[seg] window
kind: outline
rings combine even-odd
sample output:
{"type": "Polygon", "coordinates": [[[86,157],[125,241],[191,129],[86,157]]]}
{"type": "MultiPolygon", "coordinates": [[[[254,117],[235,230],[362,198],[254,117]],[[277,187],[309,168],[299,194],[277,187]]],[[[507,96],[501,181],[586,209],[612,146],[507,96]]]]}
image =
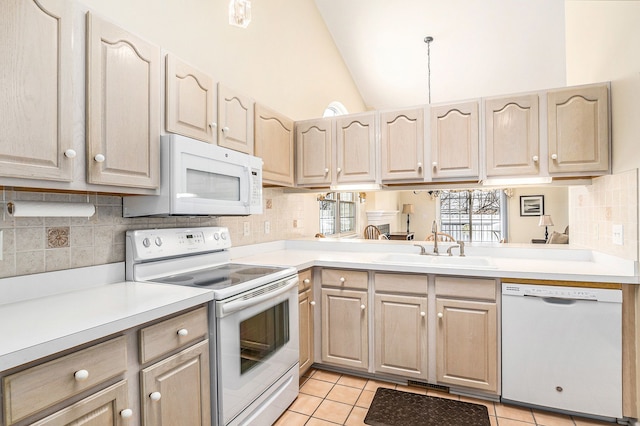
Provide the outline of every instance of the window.
{"type": "Polygon", "coordinates": [[[320,224],[319,228],[321,233],[326,236],[330,235],[337,236],[347,234],[353,234],[356,230],[356,216],[357,194],[350,192],[342,193],[332,192],[319,197],[320,224]]]}
{"type": "Polygon", "coordinates": [[[498,242],[506,238],[506,197],[503,190],[476,190],[448,191],[440,191],[439,199],[441,231],[451,235],[457,240],[481,242],[498,242]]]}
{"type": "Polygon", "coordinates": [[[337,101],[333,101],[328,105],[323,114],[323,118],[328,117],[332,117],[337,116],[344,115],[348,114],[348,110],[346,108],[342,103],[337,101]]]}

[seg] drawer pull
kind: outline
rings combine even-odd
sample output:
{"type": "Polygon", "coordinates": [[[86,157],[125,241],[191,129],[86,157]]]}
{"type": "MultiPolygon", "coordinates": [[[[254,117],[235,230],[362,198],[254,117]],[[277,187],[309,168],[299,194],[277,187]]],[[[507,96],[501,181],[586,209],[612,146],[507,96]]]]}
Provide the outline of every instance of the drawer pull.
{"type": "Polygon", "coordinates": [[[183,337],[188,335],[188,330],[183,328],[178,330],[177,333],[179,336],[183,337]]]}
{"type": "Polygon", "coordinates": [[[79,370],[74,373],[74,377],[76,381],[82,381],[86,380],[89,376],[89,372],[87,370],[81,369],[83,370],[79,370]]]}
{"type": "Polygon", "coordinates": [[[153,401],[159,401],[161,398],[161,393],[156,391],[157,392],[152,392],[149,396],[149,398],[153,401]]]}
{"type": "Polygon", "coordinates": [[[315,301],[311,301],[308,303],[312,306],[315,306],[316,304],[316,302],[315,301]]]}
{"type": "Polygon", "coordinates": [[[120,416],[123,418],[128,419],[126,418],[131,418],[133,414],[133,410],[128,408],[127,409],[123,409],[120,413],[120,416]]]}
{"type": "Polygon", "coordinates": [[[347,280],[343,277],[340,277],[339,281],[342,283],[343,283],[347,280]]]}
{"type": "Polygon", "coordinates": [[[310,279],[307,278],[303,280],[304,285],[305,284],[309,284],[310,283],[310,279]]]}

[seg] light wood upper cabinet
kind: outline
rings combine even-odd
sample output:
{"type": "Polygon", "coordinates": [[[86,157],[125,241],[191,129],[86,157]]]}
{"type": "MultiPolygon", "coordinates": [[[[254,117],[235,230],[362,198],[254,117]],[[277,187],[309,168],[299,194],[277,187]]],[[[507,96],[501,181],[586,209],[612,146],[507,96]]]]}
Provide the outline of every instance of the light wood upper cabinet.
{"type": "Polygon", "coordinates": [[[239,93],[222,84],[218,84],[218,145],[227,148],[253,155],[254,151],[254,100],[249,97],[239,93]]]}
{"type": "Polygon", "coordinates": [[[609,133],[609,113],[608,84],[598,84],[550,91],[547,96],[548,104],[548,131],[549,173],[586,172],[595,172],[601,175],[610,169],[609,149],[610,145],[609,133]]]}
{"type": "Polygon", "coordinates": [[[3,0],[0,4],[0,68],[3,72],[0,87],[2,125],[0,127],[0,176],[66,181],[73,180],[73,162],[82,160],[75,158],[72,137],[72,24],[71,4],[66,0],[3,0]]]}
{"type": "Polygon", "coordinates": [[[285,116],[256,102],[255,107],[255,126],[254,155],[263,159],[263,183],[276,185],[293,186],[294,182],[294,121],[285,116]]]}
{"type": "Polygon", "coordinates": [[[166,54],[166,100],[165,111],[166,131],[179,134],[211,143],[217,143],[217,98],[216,94],[217,88],[213,78],[207,74],[200,71],[171,54],[166,54]]]}
{"type": "Polygon", "coordinates": [[[87,13],[87,72],[86,95],[87,179],[89,183],[144,188],[157,188],[159,181],[160,88],[161,57],[159,48],[100,18],[91,13],[87,13]]]}
{"type": "Polygon", "coordinates": [[[296,152],[296,183],[299,185],[328,185],[331,183],[333,135],[333,119],[317,119],[296,122],[296,136],[295,140],[296,152]]]}
{"type": "Polygon", "coordinates": [[[369,364],[368,340],[367,291],[326,288],[322,288],[322,362],[359,369],[367,369],[369,364]]]}
{"type": "Polygon", "coordinates": [[[539,103],[537,94],[487,99],[484,103],[485,109],[486,159],[486,173],[487,177],[502,176],[537,175],[540,171],[539,116],[539,103]]]}
{"type": "Polygon", "coordinates": [[[377,166],[376,155],[376,131],[375,112],[355,115],[337,117],[335,121],[336,125],[336,167],[334,173],[333,180],[336,184],[347,183],[375,183],[377,166]]]}
{"type": "Polygon", "coordinates": [[[424,181],[424,108],[418,108],[408,110],[384,112],[380,114],[381,162],[381,176],[382,182],[399,180],[404,181],[424,181]]]}
{"type": "Polygon", "coordinates": [[[456,180],[461,179],[478,178],[479,174],[479,110],[477,101],[436,106],[432,106],[430,110],[431,156],[431,163],[432,179],[448,178],[456,180]]]}

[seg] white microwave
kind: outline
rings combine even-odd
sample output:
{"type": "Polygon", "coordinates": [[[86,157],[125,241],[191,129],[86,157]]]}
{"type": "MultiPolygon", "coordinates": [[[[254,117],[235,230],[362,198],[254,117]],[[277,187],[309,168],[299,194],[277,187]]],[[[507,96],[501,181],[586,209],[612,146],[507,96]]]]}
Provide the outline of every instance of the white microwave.
{"type": "Polygon", "coordinates": [[[227,216],[236,215],[241,216],[262,213],[262,162],[260,158],[175,134],[161,135],[161,182],[158,195],[140,196],[123,196],[123,217],[158,216],[227,216]]]}

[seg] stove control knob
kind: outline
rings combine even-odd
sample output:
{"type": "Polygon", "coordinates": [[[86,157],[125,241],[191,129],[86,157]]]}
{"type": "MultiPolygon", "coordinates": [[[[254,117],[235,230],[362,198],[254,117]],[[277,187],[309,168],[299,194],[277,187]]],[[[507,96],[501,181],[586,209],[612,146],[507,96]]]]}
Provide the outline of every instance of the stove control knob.
{"type": "Polygon", "coordinates": [[[142,242],[142,243],[145,248],[149,248],[151,246],[151,242],[149,238],[144,238],[142,242]]]}
{"type": "Polygon", "coordinates": [[[220,235],[222,240],[226,240],[227,238],[227,234],[226,232],[222,232],[220,235]]]}
{"type": "Polygon", "coordinates": [[[162,246],[163,242],[164,241],[160,238],[162,237],[156,237],[155,240],[155,245],[159,247],[162,246]]]}
{"type": "Polygon", "coordinates": [[[214,240],[218,241],[220,238],[220,234],[216,233],[214,233],[213,236],[214,240]]]}

